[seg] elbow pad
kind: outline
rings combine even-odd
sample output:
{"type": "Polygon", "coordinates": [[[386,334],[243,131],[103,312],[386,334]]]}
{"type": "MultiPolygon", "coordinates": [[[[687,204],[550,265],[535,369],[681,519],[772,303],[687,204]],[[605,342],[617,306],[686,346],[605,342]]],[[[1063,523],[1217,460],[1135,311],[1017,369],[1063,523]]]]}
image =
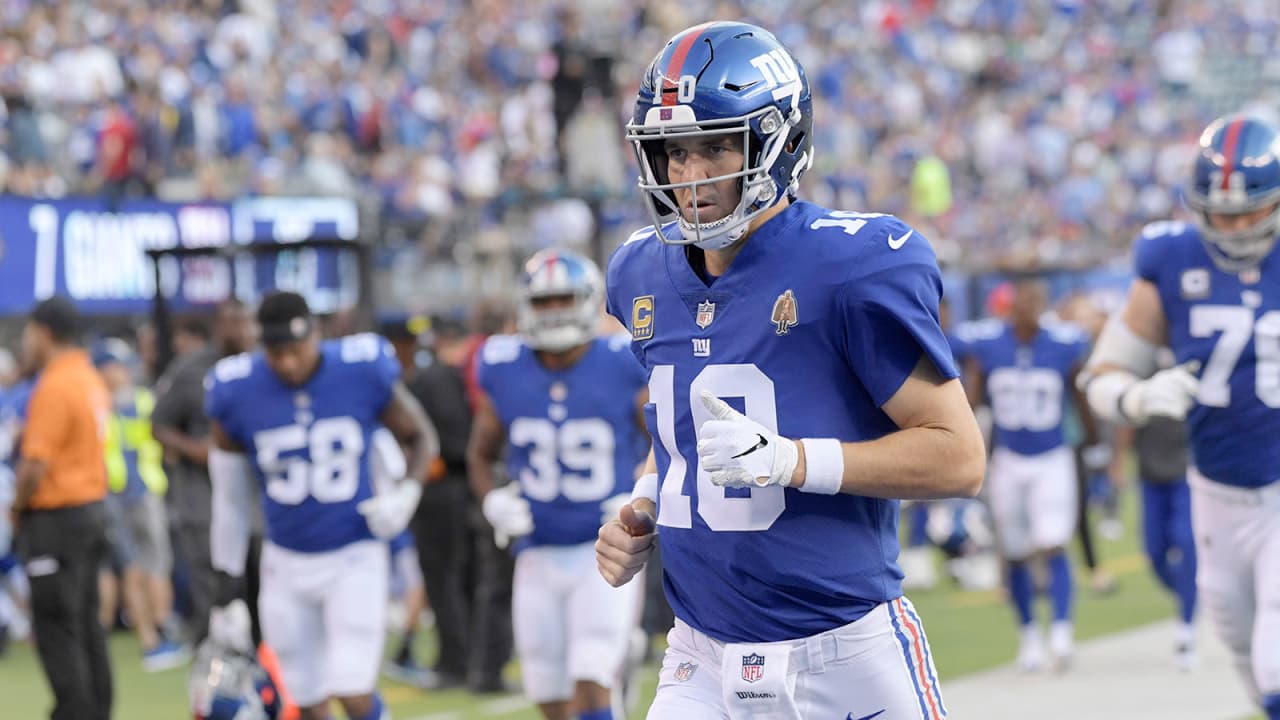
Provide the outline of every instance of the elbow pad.
{"type": "Polygon", "coordinates": [[[1116,367],[1124,369],[1137,378],[1145,378],[1153,374],[1157,368],[1156,358],[1157,346],[1133,332],[1124,320],[1120,313],[1111,316],[1101,332],[1085,367],[1079,378],[1080,389],[1084,391],[1096,376],[1096,369],[1102,367],[1116,367]]]}
{"type": "Polygon", "coordinates": [[[234,577],[243,576],[250,542],[250,518],[252,511],[254,484],[253,470],[249,460],[243,453],[226,451],[215,447],[210,450],[208,466],[212,491],[210,529],[210,559],[213,567],[234,577]]]}

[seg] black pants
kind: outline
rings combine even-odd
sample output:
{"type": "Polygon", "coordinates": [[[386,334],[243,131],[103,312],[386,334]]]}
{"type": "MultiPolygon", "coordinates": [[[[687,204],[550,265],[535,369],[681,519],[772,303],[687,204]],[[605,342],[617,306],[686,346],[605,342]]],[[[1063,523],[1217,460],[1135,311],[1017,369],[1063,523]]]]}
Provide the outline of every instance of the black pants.
{"type": "Polygon", "coordinates": [[[468,666],[468,640],[471,620],[469,582],[474,547],[468,518],[471,494],[465,477],[452,476],[426,486],[411,525],[426,590],[435,616],[439,645],[439,655],[434,669],[439,673],[459,682],[466,677],[468,666]]]}
{"type": "Polygon", "coordinates": [[[189,621],[189,632],[193,645],[198,645],[207,637],[209,615],[218,587],[218,577],[212,566],[210,556],[210,528],[208,524],[184,523],[177,530],[178,548],[188,569],[191,610],[189,621]]]}
{"type": "Polygon", "coordinates": [[[478,508],[473,504],[471,519],[475,530],[474,541],[475,552],[473,598],[473,611],[468,684],[473,690],[490,691],[501,689],[501,672],[513,654],[512,599],[512,585],[515,560],[509,551],[496,546],[492,529],[483,518],[478,508]]]}
{"type": "Polygon", "coordinates": [[[38,653],[54,695],[55,705],[50,716],[52,720],[94,720],[110,718],[113,695],[112,675],[105,631],[99,624],[98,570],[108,554],[105,511],[102,501],[86,505],[56,510],[31,511],[21,516],[19,532],[19,547],[30,582],[34,634],[38,653]]]}

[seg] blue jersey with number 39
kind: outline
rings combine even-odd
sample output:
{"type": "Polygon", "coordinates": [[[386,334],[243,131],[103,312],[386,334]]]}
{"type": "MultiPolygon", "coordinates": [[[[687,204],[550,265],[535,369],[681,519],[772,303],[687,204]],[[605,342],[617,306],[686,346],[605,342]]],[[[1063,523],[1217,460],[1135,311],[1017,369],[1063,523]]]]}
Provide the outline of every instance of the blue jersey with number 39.
{"type": "Polygon", "coordinates": [[[493,336],[487,340],[478,357],[478,381],[490,400],[506,432],[508,444],[506,464],[511,477],[520,484],[523,497],[529,501],[534,523],[533,533],[521,542],[521,546],[581,544],[596,539],[602,520],[602,501],[633,488],[635,471],[649,449],[638,422],[636,397],[646,384],[646,375],[628,350],[625,336],[595,339],[584,356],[573,367],[558,371],[546,369],[532,349],[518,336],[493,336]]]}
{"type": "Polygon", "coordinates": [[[324,552],[374,537],[355,505],[372,495],[369,448],[401,369],[389,343],[377,335],[363,334],[322,342],[320,367],[303,386],[288,386],[268,367],[261,352],[222,359],[206,376],[205,410],[245,452],[256,470],[260,482],[267,537],[274,544],[299,552],[324,552]]]}
{"type": "Polygon", "coordinates": [[[1231,275],[1215,267],[1194,226],[1179,221],[1150,224],[1135,243],[1136,274],[1156,286],[1168,324],[1168,343],[1179,363],[1198,361],[1200,382],[1197,401],[1187,416],[1190,445],[1197,469],[1209,479],[1234,486],[1259,487],[1280,479],[1280,341],[1280,259],[1273,251],[1256,270],[1231,275]]]}
{"type": "Polygon", "coordinates": [[[667,595],[678,617],[711,637],[728,642],[770,642],[809,636],[852,622],[879,604],[901,596],[901,572],[897,564],[897,501],[847,495],[818,495],[780,487],[729,489],[715,487],[698,463],[696,430],[711,417],[698,397],[708,390],[758,422],[788,438],[875,439],[898,429],[880,407],[896,393],[924,356],[948,379],[958,375],[937,314],[942,285],[934,254],[927,240],[894,217],[832,211],[799,201],[756,229],[726,272],[708,286],[690,264],[684,248],[661,243],[652,229],[639,231],[612,257],[607,278],[609,309],[633,334],[632,348],[650,373],[647,419],[659,468],[659,530],[667,595]]]}
{"type": "Polygon", "coordinates": [[[994,444],[1023,455],[1035,455],[1058,448],[1065,443],[1064,421],[1075,369],[1084,361],[1089,351],[1089,339],[1082,329],[1066,324],[1044,325],[1030,342],[1022,343],[1015,334],[1011,325],[1005,322],[989,320],[966,325],[958,332],[964,339],[965,355],[976,360],[984,377],[995,429],[994,444]]]}

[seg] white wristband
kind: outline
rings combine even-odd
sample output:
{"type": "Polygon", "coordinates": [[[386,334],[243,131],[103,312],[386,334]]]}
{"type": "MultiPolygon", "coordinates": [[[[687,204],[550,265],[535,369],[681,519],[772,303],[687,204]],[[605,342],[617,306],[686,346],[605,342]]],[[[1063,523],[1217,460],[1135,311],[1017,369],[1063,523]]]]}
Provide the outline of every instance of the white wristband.
{"type": "Polygon", "coordinates": [[[805,455],[805,476],[803,485],[797,489],[803,492],[830,495],[839,493],[843,484],[844,462],[842,444],[838,439],[825,438],[823,439],[802,439],[805,455]]]}
{"type": "Polygon", "coordinates": [[[631,500],[634,501],[641,498],[647,499],[656,504],[658,489],[658,475],[655,473],[649,473],[642,476],[636,480],[631,495],[631,500]]]}

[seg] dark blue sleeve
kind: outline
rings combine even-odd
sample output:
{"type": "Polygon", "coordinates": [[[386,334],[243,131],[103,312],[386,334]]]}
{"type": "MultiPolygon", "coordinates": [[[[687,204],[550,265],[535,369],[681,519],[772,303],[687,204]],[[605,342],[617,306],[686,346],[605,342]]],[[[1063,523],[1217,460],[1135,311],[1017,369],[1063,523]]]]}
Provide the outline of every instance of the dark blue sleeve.
{"type": "MultiPolygon", "coordinates": [[[[938,306],[942,291],[941,277],[932,249],[924,238],[917,234],[896,251],[877,243],[870,257],[864,256],[853,276],[844,286],[844,311],[846,318],[846,353],[851,365],[877,406],[881,406],[895,394],[918,363],[922,353],[927,355],[943,378],[957,378],[959,374],[939,320],[938,306]]],[[[899,238],[906,229],[900,222],[887,225],[899,238]]]]}
{"type": "Polygon", "coordinates": [[[1133,244],[1135,274],[1141,279],[1158,284],[1158,277],[1161,264],[1161,248],[1168,245],[1164,240],[1168,235],[1163,231],[1163,225],[1159,224],[1147,227],[1133,244]]]}

